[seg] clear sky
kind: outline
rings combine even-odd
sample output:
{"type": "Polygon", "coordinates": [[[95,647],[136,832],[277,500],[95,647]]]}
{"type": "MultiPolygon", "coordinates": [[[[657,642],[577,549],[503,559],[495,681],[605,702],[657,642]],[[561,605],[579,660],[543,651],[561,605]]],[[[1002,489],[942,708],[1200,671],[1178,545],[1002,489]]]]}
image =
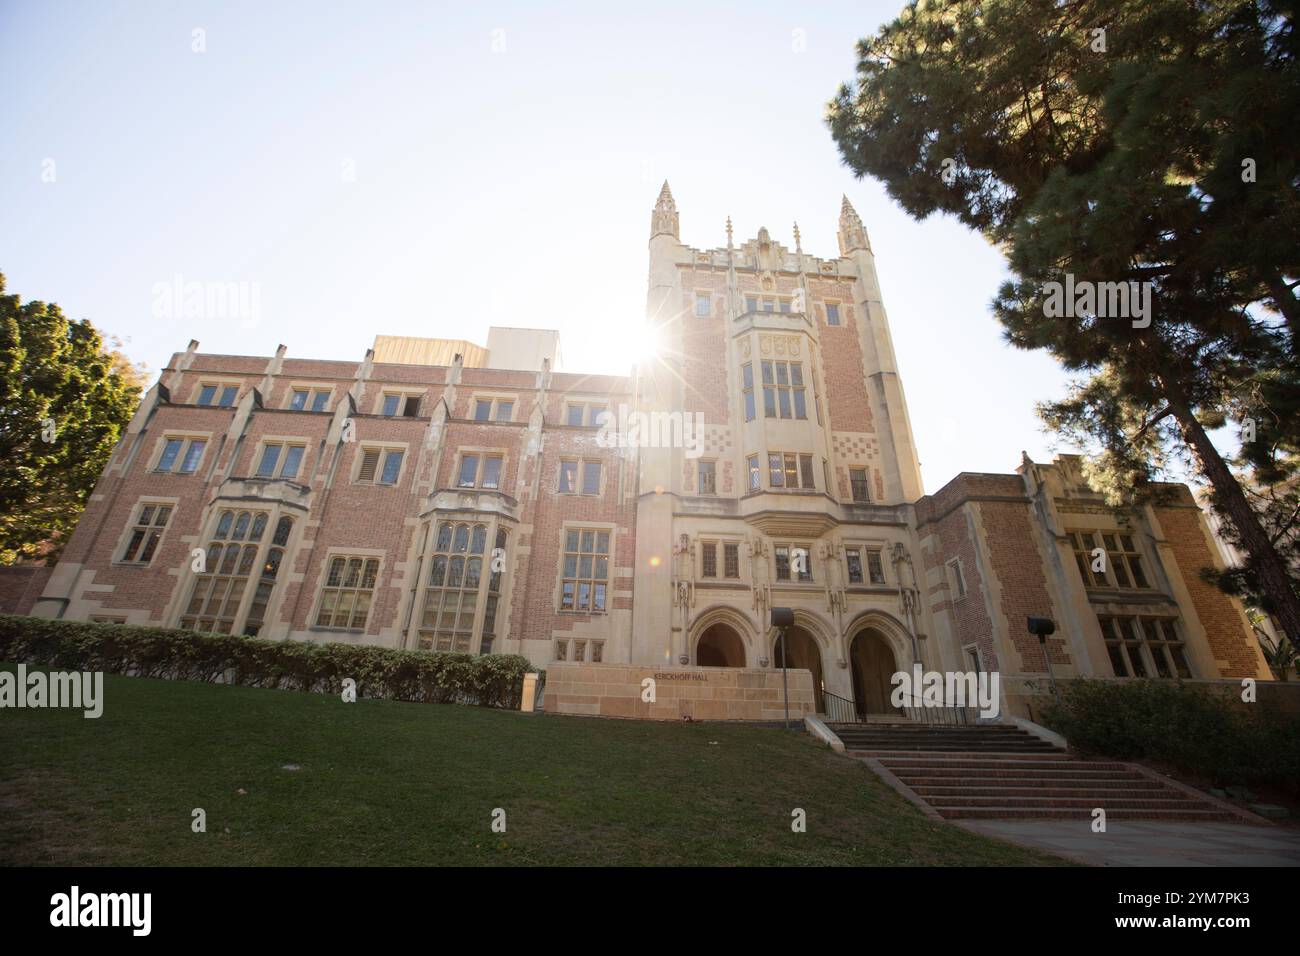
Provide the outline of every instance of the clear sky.
{"type": "Polygon", "coordinates": [[[484,339],[489,324],[559,328],[567,371],[626,371],[645,307],[649,213],[663,179],[671,181],[686,244],[707,248],[725,244],[724,218],[732,216],[738,243],[764,227],[788,246],[797,219],[806,252],[834,258],[841,193],[853,201],[871,237],[928,492],[962,471],[1012,471],[1025,448],[1038,461],[1050,460],[1052,447],[1033,410],[1035,401],[1062,395],[1065,380],[1049,357],[1006,347],[988,305],[1005,273],[1001,257],[979,237],[947,218],[914,223],[871,181],[857,182],[842,165],[823,119],[825,103],[854,71],[854,42],[896,14],[901,2],[572,4],[341,2],[0,2],[0,266],[12,294],[58,302],[68,314],[128,340],[127,353],[156,372],[193,337],[208,352],[268,355],[282,342],[297,357],[359,359],[377,333],[484,339]],[[157,285],[183,282],[246,282],[260,294],[257,320],[158,314],[157,285]]]}

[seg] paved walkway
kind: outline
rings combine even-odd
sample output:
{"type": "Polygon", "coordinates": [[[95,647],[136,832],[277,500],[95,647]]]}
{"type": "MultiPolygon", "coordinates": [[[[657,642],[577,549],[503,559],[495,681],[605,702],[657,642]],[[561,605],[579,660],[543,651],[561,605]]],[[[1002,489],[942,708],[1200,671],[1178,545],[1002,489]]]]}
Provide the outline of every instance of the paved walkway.
{"type": "Polygon", "coordinates": [[[1102,866],[1300,866],[1300,831],[1279,827],[1213,822],[1110,821],[1105,833],[1092,833],[1090,820],[1033,821],[1021,820],[955,820],[950,822],[977,833],[1040,849],[1087,864],[1102,866]]]}

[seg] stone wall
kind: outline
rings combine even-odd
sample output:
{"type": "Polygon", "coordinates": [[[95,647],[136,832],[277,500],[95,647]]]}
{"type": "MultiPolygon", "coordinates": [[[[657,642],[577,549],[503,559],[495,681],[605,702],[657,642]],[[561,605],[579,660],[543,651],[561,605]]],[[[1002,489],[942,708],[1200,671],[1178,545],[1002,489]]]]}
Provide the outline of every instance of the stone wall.
{"type": "MultiPolygon", "coordinates": [[[[782,720],[785,716],[782,687],[782,674],[780,670],[701,667],[669,668],[633,665],[561,663],[548,663],[542,709],[550,713],[670,720],[782,720]],[[642,701],[644,679],[654,679],[654,701],[642,701]]],[[[815,714],[812,675],[808,670],[787,670],[791,720],[801,720],[805,714],[815,714]]]]}

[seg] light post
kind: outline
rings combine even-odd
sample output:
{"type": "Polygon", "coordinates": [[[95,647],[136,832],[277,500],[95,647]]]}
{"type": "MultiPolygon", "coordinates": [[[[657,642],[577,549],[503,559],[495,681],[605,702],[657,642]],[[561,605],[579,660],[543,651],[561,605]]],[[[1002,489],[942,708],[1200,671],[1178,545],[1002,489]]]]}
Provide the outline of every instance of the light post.
{"type": "Polygon", "coordinates": [[[785,729],[789,730],[789,709],[786,644],[786,628],[794,624],[794,613],[792,609],[787,607],[772,607],[771,612],[771,624],[779,629],[780,635],[782,677],[785,714],[785,729]]]}
{"type": "Polygon", "coordinates": [[[1055,623],[1049,618],[1031,617],[1027,617],[1027,626],[1030,633],[1037,636],[1043,651],[1043,655],[1054,699],[1059,700],[1059,694],[1050,663],[1050,658],[1046,645],[1047,637],[1055,633],[1055,623]]]}

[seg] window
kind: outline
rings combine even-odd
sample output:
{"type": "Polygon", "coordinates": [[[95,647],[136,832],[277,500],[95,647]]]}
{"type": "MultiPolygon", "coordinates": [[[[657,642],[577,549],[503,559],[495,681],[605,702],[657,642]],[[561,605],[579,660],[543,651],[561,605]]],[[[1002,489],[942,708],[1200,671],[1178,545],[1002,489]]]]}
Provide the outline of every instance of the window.
{"type": "Polygon", "coordinates": [[[831,326],[840,326],[839,306],[838,303],[832,303],[828,302],[826,305],[826,310],[827,324],[831,326]]]}
{"type": "Polygon", "coordinates": [[[738,579],[740,576],[739,561],[739,545],[736,543],[724,543],[724,577],[731,579],[738,579]]]}
{"type": "Polygon", "coordinates": [[[863,568],[860,548],[849,548],[845,550],[848,578],[849,584],[860,584],[864,583],[863,568]]]}
{"type": "Polygon", "coordinates": [[[600,416],[608,410],[606,404],[582,403],[568,403],[566,407],[565,424],[572,426],[598,427],[601,423],[600,416]]]}
{"type": "Polygon", "coordinates": [[[591,529],[568,529],[565,533],[561,587],[561,610],[605,612],[609,570],[609,554],[610,532],[591,529]]]}
{"type": "Polygon", "coordinates": [[[853,502],[871,502],[867,472],[866,468],[850,468],[849,472],[852,498],[853,502]]]}
{"type": "Polygon", "coordinates": [[[457,488],[473,488],[477,487],[492,490],[500,489],[503,457],[498,454],[464,453],[461,458],[457,479],[457,488]]]}
{"type": "MultiPolygon", "coordinates": [[[[490,562],[489,567],[488,588],[479,653],[490,654],[496,631],[495,627],[504,571],[492,569],[495,562],[490,562]]],[[[503,529],[498,529],[495,539],[495,553],[502,557],[501,568],[505,567],[504,558],[507,546],[507,532],[503,529]]]]}
{"type": "Polygon", "coordinates": [[[238,395],[238,385],[215,383],[203,383],[200,388],[197,404],[201,406],[208,406],[229,407],[233,405],[238,395]]]}
{"type": "MultiPolygon", "coordinates": [[[[792,311],[792,298],[784,296],[764,296],[761,300],[761,311],[789,313],[792,311]]],[[[749,303],[753,303],[753,307],[747,310],[752,311],[759,311],[760,301],[753,297],[747,297],[747,308],[749,303]]]]}
{"type": "Polygon", "coordinates": [[[289,409],[296,410],[325,411],[327,406],[331,390],[325,389],[294,388],[291,393],[289,409]]]}
{"type": "Polygon", "coordinates": [[[797,580],[801,582],[812,582],[811,548],[805,544],[799,545],[779,545],[774,547],[774,551],[776,570],[776,579],[780,581],[792,581],[792,572],[797,580]],[[794,569],[796,561],[802,566],[798,569],[794,569]]]}
{"type": "Polygon", "coordinates": [[[387,393],[383,396],[381,412],[384,416],[392,417],[397,415],[401,406],[402,396],[398,394],[387,393]]]}
{"type": "Polygon", "coordinates": [[[746,363],[742,368],[742,391],[744,404],[745,422],[752,421],[756,417],[752,363],[746,363]]]}
{"type": "Polygon", "coordinates": [[[169,437],[164,440],[162,452],[155,468],[155,472],[191,474],[196,471],[206,446],[206,440],[169,437]]]}
{"type": "Polygon", "coordinates": [[[696,293],[695,306],[695,315],[698,317],[707,317],[711,315],[711,296],[707,293],[696,293]]]}
{"type": "Polygon", "coordinates": [[[316,627],[364,630],[372,600],[379,567],[379,559],[374,557],[336,556],[330,558],[315,623],[316,627]]]}
{"type": "Polygon", "coordinates": [[[1186,655],[1184,642],[1179,637],[1174,619],[1150,617],[1118,617],[1100,616],[1099,621],[1114,673],[1118,677],[1190,678],[1192,674],[1186,655]]]}
{"type": "Polygon", "coordinates": [[[711,460],[702,460],[697,463],[699,490],[700,494],[712,495],[716,494],[716,462],[711,460]]]}
{"type": "Polygon", "coordinates": [[[172,510],[171,505],[159,504],[143,504],[140,508],[129,535],[126,547],[120,560],[124,563],[148,565],[155,553],[172,510]]]}
{"type": "Polygon", "coordinates": [[[1128,589],[1150,589],[1139,552],[1131,535],[1118,532],[1084,531],[1068,531],[1073,547],[1077,563],[1086,587],[1128,589]],[[1100,547],[1105,554],[1095,554],[1100,547]]]}
{"type": "Polygon", "coordinates": [[[246,636],[257,636],[260,632],[275,584],[279,568],[283,561],[285,550],[294,521],[286,516],[279,519],[272,537],[271,545],[261,566],[260,577],[254,592],[243,630],[246,636]]]}
{"type": "Polygon", "coordinates": [[[806,419],[806,400],[801,363],[765,360],[761,364],[765,416],[770,418],[795,419],[806,419]]]}
{"type": "Polygon", "coordinates": [[[602,464],[599,460],[578,460],[564,459],[560,463],[558,494],[579,494],[579,473],[581,473],[581,495],[599,495],[601,486],[602,464]]]}
{"type": "Polygon", "coordinates": [[[762,486],[760,461],[759,456],[755,455],[747,456],[748,486],[750,491],[756,491],[761,490],[762,486]]]}
{"type": "Polygon", "coordinates": [[[513,420],[514,399],[477,398],[474,403],[473,420],[482,422],[491,421],[508,422],[513,420]]]}
{"type": "Polygon", "coordinates": [[[252,572],[257,563],[258,555],[269,517],[267,512],[225,510],[221,513],[204,558],[204,570],[196,575],[190,597],[179,623],[182,628],[225,634],[235,633],[241,605],[252,572]]]}
{"type": "Polygon", "coordinates": [[[745,301],[745,306],[746,312],[755,312],[759,311],[759,299],[755,296],[746,296],[745,301]]]}
{"type": "Polygon", "coordinates": [[[561,662],[567,661],[567,641],[562,640],[556,642],[555,649],[555,660],[561,662]]]}
{"type": "Polygon", "coordinates": [[[769,472],[769,483],[772,488],[815,490],[815,484],[811,455],[801,455],[793,453],[768,452],[769,472]]]}
{"type": "Polygon", "coordinates": [[[476,487],[480,456],[476,454],[463,454],[461,460],[457,483],[457,487],[468,488],[476,487]]]}
{"type": "MultiPolygon", "coordinates": [[[[469,653],[473,644],[477,604],[484,579],[484,561],[490,572],[488,609],[485,614],[482,653],[489,653],[495,628],[496,604],[500,589],[500,572],[491,572],[491,556],[485,554],[488,530],[486,524],[444,521],[439,524],[432,556],[420,630],[422,649],[444,652],[469,653]]],[[[498,531],[495,546],[505,548],[505,531],[498,531]]]]}
{"type": "Polygon", "coordinates": [[[603,659],[603,641],[591,641],[591,661],[594,663],[600,663],[603,659]]]}
{"type": "Polygon", "coordinates": [[[949,580],[951,599],[955,601],[964,598],[967,592],[962,566],[960,559],[951,559],[946,564],[949,580]]]}
{"type": "Polygon", "coordinates": [[[701,547],[701,576],[707,578],[717,578],[717,544],[712,542],[704,542],[701,547]]]}
{"type": "Polygon", "coordinates": [[[885,577],[881,551],[877,549],[869,549],[866,553],[868,574],[870,583],[881,585],[885,584],[885,577]]]}
{"type": "Polygon", "coordinates": [[[282,443],[268,443],[263,446],[262,454],[254,475],[260,478],[275,478],[291,479],[297,476],[305,449],[305,445],[286,445],[282,443]]]}
{"type": "Polygon", "coordinates": [[[361,450],[361,458],[356,483],[387,484],[396,484],[399,477],[404,454],[403,450],[366,447],[361,450]]]}

